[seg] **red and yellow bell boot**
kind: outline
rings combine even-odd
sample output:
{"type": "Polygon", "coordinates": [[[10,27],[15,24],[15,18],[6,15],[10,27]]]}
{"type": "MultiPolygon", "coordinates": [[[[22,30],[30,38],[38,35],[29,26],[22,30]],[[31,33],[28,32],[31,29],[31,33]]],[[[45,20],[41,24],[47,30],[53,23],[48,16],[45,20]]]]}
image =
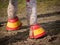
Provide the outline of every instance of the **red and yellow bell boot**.
{"type": "Polygon", "coordinates": [[[16,18],[12,19],[8,19],[7,26],[6,25],[6,30],[17,30],[21,28],[22,24],[19,20],[17,16],[16,18]]]}
{"type": "Polygon", "coordinates": [[[30,33],[29,31],[30,35],[29,33],[29,38],[35,39],[40,38],[46,35],[46,33],[44,29],[37,24],[30,26],[30,33]]]}

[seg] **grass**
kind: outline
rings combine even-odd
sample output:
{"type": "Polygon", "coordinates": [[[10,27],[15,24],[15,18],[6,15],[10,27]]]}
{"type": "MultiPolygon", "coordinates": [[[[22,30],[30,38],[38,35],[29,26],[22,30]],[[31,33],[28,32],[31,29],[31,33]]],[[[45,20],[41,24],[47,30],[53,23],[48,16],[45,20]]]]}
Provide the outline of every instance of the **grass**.
{"type": "MultiPolygon", "coordinates": [[[[40,13],[40,12],[45,13],[43,12],[47,11],[48,8],[55,6],[60,6],[60,0],[37,0],[37,12],[40,13]]],[[[7,16],[7,11],[8,1],[6,0],[0,0],[0,17],[7,16]]],[[[18,0],[18,14],[21,14],[25,11],[26,7],[26,3],[25,2],[27,1],[23,0],[18,0]]]]}
{"type": "Polygon", "coordinates": [[[46,1],[37,2],[37,6],[38,10],[37,8],[38,13],[47,13],[49,11],[54,11],[56,9],[52,9],[58,6],[60,6],[60,2],[59,4],[60,0],[44,0],[46,1]]]}

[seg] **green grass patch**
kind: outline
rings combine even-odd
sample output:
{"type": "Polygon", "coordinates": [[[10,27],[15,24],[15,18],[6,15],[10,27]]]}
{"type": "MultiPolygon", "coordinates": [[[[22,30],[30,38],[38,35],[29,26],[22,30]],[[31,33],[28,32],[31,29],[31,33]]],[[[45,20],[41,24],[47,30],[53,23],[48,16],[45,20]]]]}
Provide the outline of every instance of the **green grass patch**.
{"type": "MultiPolygon", "coordinates": [[[[55,6],[60,6],[60,0],[37,0],[37,6],[39,8],[37,8],[39,12],[41,8],[41,11],[47,11],[44,9],[49,8],[55,6]]],[[[7,15],[7,11],[8,1],[10,0],[0,0],[0,16],[4,15],[2,16],[7,15]]],[[[18,0],[18,11],[19,9],[18,13],[23,12],[26,8],[26,0],[18,0]]]]}

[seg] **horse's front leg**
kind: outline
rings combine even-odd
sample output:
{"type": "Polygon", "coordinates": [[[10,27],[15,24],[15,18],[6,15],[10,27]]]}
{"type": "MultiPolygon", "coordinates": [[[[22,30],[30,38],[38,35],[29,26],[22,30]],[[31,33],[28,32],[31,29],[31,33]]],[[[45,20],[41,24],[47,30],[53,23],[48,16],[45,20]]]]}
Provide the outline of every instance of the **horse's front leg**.
{"type": "Polygon", "coordinates": [[[6,29],[9,30],[16,30],[20,28],[21,24],[21,22],[19,22],[19,20],[17,16],[16,17],[17,9],[18,0],[9,0],[9,3],[7,11],[8,15],[8,21],[6,29]]]}
{"type": "Polygon", "coordinates": [[[15,18],[16,17],[17,9],[17,2],[18,4],[17,0],[9,0],[9,3],[7,11],[8,15],[8,18],[11,19],[15,18]]]}
{"type": "Polygon", "coordinates": [[[40,26],[39,25],[37,22],[37,15],[36,11],[37,13],[36,7],[37,3],[36,5],[36,0],[27,0],[27,12],[28,18],[30,22],[29,21],[30,29],[30,33],[29,31],[30,36],[29,34],[30,38],[38,38],[44,36],[46,33],[44,29],[40,26]]]}

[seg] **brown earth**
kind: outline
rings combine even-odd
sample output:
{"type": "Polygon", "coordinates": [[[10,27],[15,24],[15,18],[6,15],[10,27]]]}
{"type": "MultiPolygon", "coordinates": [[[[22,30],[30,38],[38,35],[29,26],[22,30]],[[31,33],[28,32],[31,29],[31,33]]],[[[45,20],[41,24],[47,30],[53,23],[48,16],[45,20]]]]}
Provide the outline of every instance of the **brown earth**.
{"type": "Polygon", "coordinates": [[[20,19],[23,24],[23,25],[20,30],[14,31],[6,31],[5,27],[6,27],[7,18],[5,16],[3,20],[3,17],[0,18],[1,19],[0,24],[1,24],[0,27],[0,45],[60,45],[60,12],[52,12],[54,13],[50,13],[37,15],[38,17],[38,23],[44,28],[47,33],[47,35],[41,38],[37,39],[29,39],[29,35],[28,37],[29,33],[29,29],[27,23],[26,16],[24,16],[20,15],[19,19],[20,19]]]}

